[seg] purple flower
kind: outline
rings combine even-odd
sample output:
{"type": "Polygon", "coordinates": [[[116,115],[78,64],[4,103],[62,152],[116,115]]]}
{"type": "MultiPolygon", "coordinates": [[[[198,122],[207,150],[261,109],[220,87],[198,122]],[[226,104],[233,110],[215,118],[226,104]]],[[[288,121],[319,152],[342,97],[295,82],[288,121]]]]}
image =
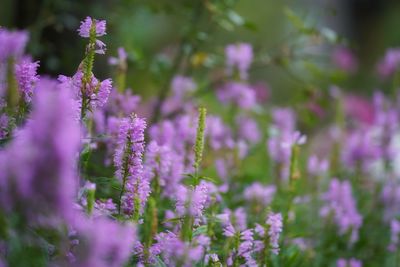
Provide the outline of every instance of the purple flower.
{"type": "Polygon", "coordinates": [[[350,132],[345,140],[345,143],[342,150],[342,160],[345,165],[350,168],[357,167],[357,164],[362,164],[361,167],[366,167],[373,161],[379,158],[381,154],[381,146],[376,138],[374,129],[358,129],[350,132]]]}
{"type": "Polygon", "coordinates": [[[39,80],[39,76],[37,74],[37,69],[39,66],[39,62],[32,62],[30,58],[22,58],[19,62],[15,64],[15,75],[18,82],[19,89],[26,103],[30,102],[32,97],[34,88],[35,88],[36,84],[39,80]]]}
{"type": "Polygon", "coordinates": [[[106,34],[106,21],[104,20],[99,20],[93,19],[90,17],[86,17],[86,19],[82,21],[81,20],[81,24],[78,30],[78,32],[81,37],[88,38],[90,37],[90,32],[93,22],[95,25],[95,30],[96,28],[95,34],[96,32],[96,37],[98,37],[102,36],[106,34]]]}
{"type": "Polygon", "coordinates": [[[126,68],[126,61],[128,56],[124,48],[123,47],[119,47],[118,50],[118,57],[110,57],[108,61],[109,64],[112,65],[118,65],[122,68],[126,68]]]}
{"type": "Polygon", "coordinates": [[[132,93],[132,90],[127,90],[123,93],[121,93],[116,90],[112,90],[109,95],[109,99],[106,106],[105,107],[105,112],[109,114],[111,114],[118,117],[122,114],[124,116],[128,116],[137,110],[138,107],[141,100],[141,97],[132,93]]]}
{"type": "Polygon", "coordinates": [[[208,241],[204,242],[204,236],[200,235],[195,237],[194,238],[191,243],[182,241],[175,233],[171,232],[164,232],[157,235],[156,239],[157,241],[156,245],[159,246],[161,252],[162,258],[167,266],[175,266],[179,265],[187,267],[192,266],[201,260],[204,254],[205,250],[204,245],[207,245],[208,241]]]}
{"type": "Polygon", "coordinates": [[[274,213],[270,212],[267,218],[266,223],[268,227],[268,236],[269,236],[271,252],[275,254],[279,254],[279,237],[283,227],[282,216],[280,213],[274,213]]]}
{"type": "Polygon", "coordinates": [[[240,116],[235,120],[237,121],[239,138],[244,140],[252,144],[256,144],[260,141],[261,137],[261,134],[256,121],[249,117],[241,116],[240,116]]]}
{"type": "Polygon", "coordinates": [[[5,63],[5,61],[10,57],[15,58],[15,59],[20,57],[24,54],[25,47],[29,38],[28,33],[24,31],[9,31],[3,28],[0,28],[0,63],[5,63]]]}
{"type": "Polygon", "coordinates": [[[116,212],[117,211],[117,207],[115,203],[114,203],[112,199],[108,199],[103,201],[102,200],[98,200],[94,203],[94,207],[95,209],[93,216],[97,217],[100,216],[108,216],[116,212]]]}
{"type": "Polygon", "coordinates": [[[225,104],[230,104],[237,105],[241,108],[245,110],[251,109],[255,106],[257,101],[255,92],[253,88],[248,85],[244,83],[235,82],[231,82],[226,84],[221,88],[217,92],[217,96],[220,101],[225,104]]]}
{"type": "Polygon", "coordinates": [[[125,186],[125,191],[121,200],[124,212],[130,214],[137,212],[142,213],[145,204],[150,193],[150,187],[149,182],[145,177],[143,173],[143,168],[142,159],[144,151],[144,130],[146,127],[146,122],[142,119],[132,115],[130,118],[125,118],[120,120],[117,146],[114,158],[114,164],[116,168],[115,176],[123,183],[123,189],[125,186]],[[139,201],[140,205],[140,211],[135,211],[135,201],[139,201]]]}
{"type": "Polygon", "coordinates": [[[381,78],[387,78],[395,73],[400,65],[400,48],[391,48],[386,51],[386,52],[385,56],[380,60],[377,66],[377,71],[381,78]]]}
{"type": "Polygon", "coordinates": [[[143,266],[150,265],[156,265],[157,260],[156,257],[162,252],[160,244],[154,244],[148,248],[144,248],[146,247],[139,241],[137,241],[134,246],[133,252],[136,257],[138,257],[139,264],[142,264],[143,266]]]}
{"type": "Polygon", "coordinates": [[[112,266],[117,267],[122,266],[128,261],[136,239],[136,228],[132,225],[124,225],[106,218],[100,218],[90,219],[78,215],[72,225],[74,230],[71,237],[77,241],[77,245],[75,245],[70,253],[73,255],[74,263],[73,261],[72,266],[82,267],[87,266],[94,266],[105,267],[112,266]]]}
{"type": "Polygon", "coordinates": [[[308,160],[308,164],[307,166],[308,172],[310,175],[317,176],[323,175],[327,172],[329,167],[329,163],[327,160],[323,159],[319,159],[316,155],[312,155],[308,160]]]}
{"type": "Polygon", "coordinates": [[[390,223],[390,228],[391,234],[390,243],[388,247],[388,250],[392,252],[394,252],[397,250],[399,243],[400,226],[400,222],[397,220],[393,219],[390,223]]]}
{"type": "Polygon", "coordinates": [[[307,138],[298,131],[292,132],[286,131],[277,134],[270,137],[267,144],[268,151],[271,157],[275,162],[281,166],[280,178],[287,179],[289,174],[289,170],[290,160],[292,152],[292,145],[301,145],[305,143],[307,138]]]}
{"type": "Polygon", "coordinates": [[[226,62],[227,68],[226,70],[228,75],[232,75],[235,67],[238,70],[240,75],[240,79],[245,80],[248,78],[248,71],[252,62],[253,58],[253,53],[251,45],[246,43],[240,43],[238,44],[234,44],[228,45],[225,49],[226,62]]]}
{"type": "Polygon", "coordinates": [[[224,210],[224,213],[217,215],[217,217],[220,221],[222,225],[223,229],[223,232],[225,236],[234,236],[234,234],[238,232],[243,231],[248,228],[247,227],[247,214],[243,207],[238,207],[233,213],[231,210],[227,209],[224,210]]]}
{"type": "Polygon", "coordinates": [[[362,267],[362,262],[356,259],[352,258],[348,260],[342,258],[337,260],[336,265],[338,267],[362,267]]]}
{"type": "Polygon", "coordinates": [[[384,205],[384,219],[387,223],[388,222],[392,220],[397,216],[398,216],[400,208],[400,186],[394,182],[390,181],[385,184],[382,190],[381,195],[381,199],[384,205]]]}
{"type": "Polygon", "coordinates": [[[325,218],[326,217],[333,213],[334,222],[335,222],[339,229],[339,234],[345,234],[351,232],[350,242],[352,243],[358,240],[358,231],[362,224],[362,216],[358,212],[355,201],[352,195],[352,191],[351,184],[347,181],[340,182],[339,180],[333,179],[330,184],[329,189],[323,196],[323,199],[326,203],[320,211],[320,215],[325,218]]]}
{"type": "Polygon", "coordinates": [[[184,165],[183,158],[176,153],[167,145],[159,146],[156,141],[151,141],[147,147],[146,153],[145,170],[146,175],[148,180],[158,179],[159,185],[164,189],[163,193],[166,197],[170,197],[176,194],[177,189],[179,183],[183,177],[184,165]]]}
{"type": "Polygon", "coordinates": [[[234,141],[232,136],[232,132],[229,126],[225,125],[221,118],[216,116],[211,115],[206,117],[206,124],[205,135],[212,149],[217,150],[225,148],[231,149],[234,148],[234,141]]]}
{"type": "Polygon", "coordinates": [[[111,79],[107,79],[101,82],[99,81],[92,75],[90,83],[86,85],[86,88],[83,88],[83,84],[82,79],[83,79],[83,75],[82,71],[78,70],[72,77],[68,77],[63,75],[58,76],[58,80],[62,87],[72,92],[74,100],[76,101],[77,113],[78,113],[77,117],[79,117],[81,111],[82,105],[82,100],[85,99],[90,105],[92,109],[104,106],[106,104],[109,95],[112,88],[112,83],[111,79]]]}
{"type": "Polygon", "coordinates": [[[332,60],[335,65],[342,70],[349,73],[353,73],[357,71],[358,65],[357,59],[356,58],[351,50],[345,47],[339,47],[334,50],[334,51],[332,55],[332,60]]]}
{"type": "Polygon", "coordinates": [[[180,185],[176,193],[176,211],[180,217],[187,214],[196,218],[200,218],[201,217],[207,201],[208,197],[208,188],[206,184],[201,183],[192,189],[186,187],[182,185],[180,185]]]}
{"type": "Polygon", "coordinates": [[[260,203],[265,206],[269,205],[272,201],[275,193],[276,191],[276,187],[272,185],[270,186],[265,186],[257,182],[256,182],[246,188],[243,195],[246,200],[258,203],[260,203]]]}
{"type": "Polygon", "coordinates": [[[296,118],[295,114],[293,110],[289,108],[276,108],[272,110],[272,115],[273,125],[281,132],[292,132],[295,130],[296,122],[296,118]]]}
{"type": "Polygon", "coordinates": [[[184,173],[191,173],[193,170],[194,154],[192,148],[195,142],[196,132],[196,121],[193,114],[187,114],[176,117],[173,121],[169,120],[164,120],[159,123],[152,126],[150,130],[150,134],[151,140],[155,141],[160,145],[167,145],[172,150],[181,158],[184,163],[184,173]]]}
{"type": "Polygon", "coordinates": [[[174,77],[171,83],[172,95],[165,100],[162,107],[162,112],[166,115],[176,113],[179,111],[188,111],[193,109],[193,101],[191,101],[190,96],[196,89],[197,87],[196,83],[190,77],[180,76],[179,75],[174,77]]]}
{"type": "Polygon", "coordinates": [[[34,220],[42,216],[72,218],[72,203],[75,196],[77,174],[74,168],[80,140],[79,125],[73,120],[71,106],[71,98],[68,91],[53,87],[43,87],[39,81],[38,91],[33,100],[33,110],[25,128],[19,130],[15,139],[8,145],[6,149],[0,152],[0,202],[4,209],[8,210],[24,208],[23,213],[34,220]]]}
{"type": "Polygon", "coordinates": [[[237,256],[242,257],[243,257],[248,267],[249,266],[255,266],[257,262],[253,259],[252,254],[254,250],[253,230],[249,229],[245,230],[240,233],[240,244],[238,250],[237,256]]]}
{"type": "Polygon", "coordinates": [[[9,133],[7,132],[9,131],[8,127],[9,121],[9,117],[5,114],[1,114],[0,117],[0,139],[3,139],[7,137],[9,133]]]}
{"type": "Polygon", "coordinates": [[[106,79],[100,83],[98,91],[94,101],[91,102],[93,108],[94,107],[101,107],[105,105],[106,104],[112,88],[112,80],[110,79],[106,79]]]}
{"type": "Polygon", "coordinates": [[[178,97],[182,100],[184,98],[185,94],[190,93],[196,90],[197,86],[195,82],[194,82],[192,78],[178,75],[174,77],[171,83],[172,93],[173,91],[174,96],[178,97]]]}

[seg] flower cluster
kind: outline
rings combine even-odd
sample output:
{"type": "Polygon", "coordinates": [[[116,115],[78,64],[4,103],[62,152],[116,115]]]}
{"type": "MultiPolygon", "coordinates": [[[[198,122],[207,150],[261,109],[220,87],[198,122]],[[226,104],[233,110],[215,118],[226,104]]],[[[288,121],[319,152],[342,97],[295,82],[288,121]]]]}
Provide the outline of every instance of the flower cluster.
{"type": "MultiPolygon", "coordinates": [[[[118,47],[117,56],[108,58],[115,78],[99,80],[93,72],[95,54],[105,54],[105,44],[98,39],[106,34],[106,21],[86,17],[80,25],[77,33],[87,41],[84,57],[71,76],[59,75],[57,79],[44,74],[38,75],[40,63],[24,52],[29,38],[27,32],[0,29],[0,266],[235,266],[321,266],[360,267],[364,264],[394,266],[400,243],[400,163],[400,95],[392,94],[392,99],[377,91],[370,98],[349,94],[333,85],[329,93],[306,85],[307,98],[290,107],[277,106],[270,102],[268,85],[252,80],[253,59],[258,64],[278,62],[286,69],[287,62],[279,57],[258,57],[259,51],[247,43],[227,44],[221,55],[206,55],[196,46],[183,46],[176,56],[176,63],[171,65],[157,97],[145,96],[127,87],[128,64],[138,52],[118,47]],[[207,58],[207,67],[216,71],[194,73],[201,57],[207,58]],[[329,101],[320,100],[326,96],[329,101]]],[[[344,47],[337,47],[330,58],[342,74],[356,74],[359,62],[350,50],[344,47]]],[[[389,79],[400,69],[399,49],[390,49],[377,66],[382,78],[389,79]]],[[[205,12],[215,12],[216,18],[221,15],[213,3],[208,3],[205,12]]],[[[240,20],[232,10],[228,18],[240,20]]]]}

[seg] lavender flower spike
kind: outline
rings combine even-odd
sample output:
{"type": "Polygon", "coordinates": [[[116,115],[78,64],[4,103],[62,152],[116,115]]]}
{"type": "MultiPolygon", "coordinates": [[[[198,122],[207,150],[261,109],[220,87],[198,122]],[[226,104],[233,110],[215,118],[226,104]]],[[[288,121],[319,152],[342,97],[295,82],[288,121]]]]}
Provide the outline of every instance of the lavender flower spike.
{"type": "Polygon", "coordinates": [[[279,237],[283,227],[282,216],[280,213],[274,213],[270,212],[268,215],[266,223],[269,226],[268,233],[270,241],[271,252],[275,254],[279,254],[279,237]]]}
{"type": "Polygon", "coordinates": [[[125,213],[137,216],[141,213],[150,191],[150,186],[148,181],[143,174],[143,169],[142,158],[144,150],[144,130],[146,127],[146,123],[144,120],[133,115],[129,119],[125,118],[120,121],[118,140],[117,148],[114,158],[114,162],[116,169],[116,177],[122,181],[121,200],[119,209],[121,209],[121,204],[125,213]]]}

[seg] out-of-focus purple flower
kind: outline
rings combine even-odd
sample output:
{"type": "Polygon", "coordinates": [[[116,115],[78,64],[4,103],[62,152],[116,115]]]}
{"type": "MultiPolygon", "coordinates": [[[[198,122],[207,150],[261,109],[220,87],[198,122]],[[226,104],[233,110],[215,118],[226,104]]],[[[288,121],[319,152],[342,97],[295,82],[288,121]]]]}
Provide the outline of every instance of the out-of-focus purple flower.
{"type": "Polygon", "coordinates": [[[192,173],[193,171],[194,154],[192,148],[195,142],[196,128],[194,114],[187,114],[176,117],[173,121],[169,120],[164,120],[157,124],[153,125],[150,129],[150,134],[151,140],[155,141],[160,145],[168,145],[180,158],[181,156],[184,163],[184,173],[192,173]]]}
{"type": "Polygon", "coordinates": [[[157,244],[161,252],[162,258],[167,266],[177,266],[178,264],[182,266],[189,267],[194,265],[201,260],[204,255],[205,249],[202,235],[194,237],[194,238],[190,243],[180,240],[178,236],[174,233],[170,232],[164,232],[166,233],[161,233],[156,236],[157,244]]]}
{"type": "Polygon", "coordinates": [[[206,123],[207,126],[205,130],[205,135],[208,140],[210,145],[212,149],[217,150],[225,148],[232,149],[234,146],[234,141],[232,135],[231,128],[230,130],[229,126],[225,125],[221,118],[216,116],[210,115],[211,116],[207,116],[206,123]]]}
{"type": "Polygon", "coordinates": [[[1,114],[0,117],[0,139],[3,139],[7,137],[9,133],[8,129],[9,117],[5,114],[1,114]]]}
{"type": "Polygon", "coordinates": [[[226,46],[225,51],[227,69],[226,70],[228,75],[232,75],[235,68],[239,71],[240,79],[245,80],[248,78],[248,71],[252,62],[253,58],[253,53],[251,45],[246,43],[240,43],[238,44],[233,44],[226,46]]]}
{"type": "Polygon", "coordinates": [[[30,58],[22,58],[19,62],[15,64],[15,75],[18,82],[19,89],[24,99],[27,103],[31,101],[32,93],[33,95],[34,88],[39,79],[39,77],[37,74],[37,68],[39,67],[39,63],[37,62],[32,62],[30,58]]]}
{"type": "Polygon", "coordinates": [[[255,90],[257,102],[260,103],[264,103],[268,100],[269,100],[271,92],[270,86],[268,84],[260,82],[253,84],[253,89],[255,90]]]}
{"type": "Polygon", "coordinates": [[[318,176],[326,174],[326,173],[328,170],[329,166],[329,162],[325,159],[319,159],[316,155],[312,155],[308,160],[308,164],[307,167],[308,173],[314,176],[318,176]]]}
{"type": "Polygon", "coordinates": [[[388,250],[392,252],[395,252],[397,249],[399,245],[400,224],[400,222],[397,220],[393,219],[390,224],[390,228],[391,234],[390,243],[388,247],[388,250]]]}
{"type": "Polygon", "coordinates": [[[231,82],[226,84],[221,88],[219,88],[217,92],[217,96],[220,101],[225,104],[230,104],[237,105],[241,108],[245,110],[251,109],[255,106],[257,101],[255,92],[253,88],[247,84],[243,83],[235,82],[231,82]]]}
{"type": "Polygon", "coordinates": [[[149,133],[151,139],[157,142],[157,144],[161,145],[170,144],[174,139],[176,135],[176,129],[173,121],[169,120],[164,120],[159,123],[151,126],[149,133]]]}
{"type": "Polygon", "coordinates": [[[150,266],[156,265],[157,260],[156,258],[161,252],[161,248],[160,244],[154,244],[148,248],[144,248],[146,247],[139,241],[137,241],[134,246],[133,252],[136,257],[138,257],[139,263],[143,266],[152,265],[150,266]]]}
{"type": "Polygon", "coordinates": [[[240,115],[237,119],[238,130],[239,138],[240,138],[252,144],[255,144],[259,142],[261,138],[261,134],[256,121],[249,117],[241,116],[240,115]]]}
{"type": "Polygon", "coordinates": [[[334,222],[335,222],[339,229],[339,234],[346,234],[351,232],[350,242],[353,243],[358,240],[358,231],[362,224],[363,220],[357,209],[355,201],[352,195],[352,191],[351,184],[347,181],[340,182],[338,179],[333,179],[330,184],[329,189],[323,196],[323,199],[326,203],[320,211],[320,215],[325,218],[333,213],[334,222]]]}
{"type": "Polygon", "coordinates": [[[118,57],[109,57],[108,62],[111,65],[118,65],[125,68],[126,66],[126,61],[128,57],[128,55],[123,47],[119,47],[117,51],[118,53],[118,57]]]}
{"type": "Polygon", "coordinates": [[[368,124],[372,124],[374,121],[374,112],[372,104],[366,100],[361,97],[357,96],[349,95],[344,97],[344,108],[345,112],[353,118],[363,123],[368,124]]]}
{"type": "Polygon", "coordinates": [[[158,145],[156,141],[152,141],[148,144],[145,156],[145,173],[149,181],[152,181],[153,179],[157,179],[160,186],[164,189],[163,194],[167,197],[173,197],[176,193],[177,188],[179,183],[183,177],[183,171],[184,165],[182,157],[176,153],[167,145],[158,145]]]}
{"type": "Polygon", "coordinates": [[[74,231],[71,237],[77,241],[77,245],[75,245],[70,253],[73,255],[74,262],[70,263],[73,266],[81,267],[88,266],[93,266],[106,267],[112,266],[117,267],[122,266],[129,260],[136,238],[136,228],[132,225],[122,225],[115,221],[105,218],[101,218],[89,219],[78,215],[72,225],[74,231]]]}
{"type": "Polygon", "coordinates": [[[108,216],[116,212],[117,211],[117,207],[115,203],[114,203],[112,199],[106,199],[108,200],[100,201],[102,200],[97,200],[94,204],[95,211],[93,215],[94,216],[106,216],[104,215],[108,216]]]}
{"type": "Polygon", "coordinates": [[[336,265],[338,267],[362,267],[362,262],[356,259],[352,258],[348,260],[342,258],[337,260],[336,265]]]}
{"type": "Polygon", "coordinates": [[[361,167],[364,167],[372,161],[378,158],[381,154],[381,148],[379,143],[375,135],[374,131],[367,129],[358,129],[348,134],[345,140],[345,144],[342,149],[342,160],[344,164],[350,168],[357,167],[357,164],[361,164],[361,167]]]}
{"type": "Polygon", "coordinates": [[[25,47],[29,38],[28,33],[24,31],[10,31],[3,28],[1,28],[0,31],[0,63],[5,63],[6,60],[11,57],[15,59],[20,57],[24,54],[25,47]]]}
{"type": "Polygon", "coordinates": [[[121,93],[116,90],[112,90],[110,94],[109,99],[106,106],[106,112],[118,117],[121,115],[124,116],[128,116],[137,110],[138,107],[141,100],[141,97],[132,93],[132,90],[127,90],[123,93],[121,93]]]}
{"type": "Polygon", "coordinates": [[[247,266],[254,266],[257,264],[255,260],[252,256],[252,254],[254,250],[254,244],[253,231],[252,229],[248,229],[243,231],[240,233],[240,241],[241,241],[239,246],[237,256],[242,257],[243,257],[245,261],[247,266]]]}
{"type": "Polygon", "coordinates": [[[178,75],[173,78],[173,79],[171,83],[172,93],[173,91],[174,96],[178,97],[182,99],[186,95],[184,94],[190,93],[196,90],[197,86],[195,82],[194,82],[192,78],[178,75]]]}
{"type": "Polygon", "coordinates": [[[223,229],[223,232],[225,236],[232,236],[236,233],[244,230],[247,229],[247,214],[244,208],[240,207],[233,211],[226,209],[225,208],[224,213],[217,215],[217,217],[220,221],[222,225],[223,229]]]}
{"type": "Polygon", "coordinates": [[[270,242],[270,248],[272,253],[277,254],[279,253],[279,237],[283,227],[282,215],[279,213],[274,213],[270,212],[267,217],[266,224],[268,227],[268,234],[270,242]]]}
{"type": "Polygon", "coordinates": [[[391,182],[387,182],[384,186],[381,193],[381,199],[384,205],[384,220],[387,222],[391,221],[396,218],[399,214],[400,206],[400,187],[398,184],[391,182]]]}
{"type": "Polygon", "coordinates": [[[357,71],[358,66],[358,62],[354,54],[351,50],[347,48],[342,46],[343,47],[338,47],[333,51],[332,56],[332,60],[335,65],[342,70],[349,73],[353,73],[357,71]]]}
{"type": "Polygon", "coordinates": [[[377,71],[381,78],[387,78],[395,73],[398,69],[400,65],[400,48],[391,48],[386,51],[386,52],[385,56],[379,61],[377,67],[377,71]]]}
{"type": "Polygon", "coordinates": [[[128,214],[132,214],[134,211],[135,201],[140,201],[140,213],[141,213],[150,192],[150,188],[149,181],[144,177],[142,159],[144,151],[144,130],[146,127],[146,122],[142,119],[132,115],[130,118],[125,118],[120,120],[117,146],[114,158],[114,164],[116,168],[116,177],[125,184],[126,191],[125,191],[121,201],[122,201],[123,210],[128,214]]]}
{"type": "Polygon", "coordinates": [[[279,136],[275,136],[271,137],[268,141],[268,147],[270,155],[274,160],[280,163],[288,163],[290,159],[291,153],[291,149],[293,145],[300,145],[305,144],[306,140],[307,140],[306,136],[297,131],[292,133],[286,132],[283,133],[279,136]]]}
{"type": "Polygon", "coordinates": [[[173,79],[171,83],[172,95],[164,101],[162,108],[162,112],[166,115],[176,112],[180,110],[184,110],[183,111],[192,109],[193,105],[192,101],[190,101],[189,97],[191,93],[192,93],[196,90],[197,86],[193,79],[189,77],[177,75],[173,79]]]}
{"type": "Polygon", "coordinates": [[[238,239],[236,247],[232,250],[227,260],[227,266],[232,266],[234,260],[239,262],[244,261],[246,266],[256,266],[257,264],[253,256],[253,252],[255,252],[254,244],[255,245],[253,234],[253,229],[245,229],[242,231],[236,231],[230,223],[224,230],[224,235],[228,237],[233,237],[238,239]]]}
{"type": "Polygon", "coordinates": [[[182,185],[180,185],[176,193],[176,212],[181,216],[187,214],[196,218],[201,217],[207,201],[208,197],[208,188],[205,183],[201,183],[192,189],[186,187],[182,185]]]}
{"type": "Polygon", "coordinates": [[[81,37],[88,38],[90,37],[90,32],[93,22],[95,25],[96,32],[96,37],[98,37],[102,36],[106,34],[106,22],[105,20],[101,20],[93,19],[90,17],[86,17],[85,20],[81,21],[81,24],[78,30],[78,32],[81,37]]]}
{"type": "Polygon", "coordinates": [[[261,203],[265,206],[269,205],[272,201],[276,191],[276,187],[272,185],[270,186],[265,186],[257,182],[256,182],[246,188],[243,194],[245,199],[248,201],[253,202],[261,203]]]}
{"type": "Polygon", "coordinates": [[[279,131],[284,132],[289,131],[287,132],[292,132],[295,130],[296,122],[296,118],[295,114],[293,110],[289,108],[276,108],[272,110],[272,116],[273,124],[279,131]]]}
{"type": "Polygon", "coordinates": [[[1,205],[5,210],[14,209],[25,209],[21,212],[33,221],[42,216],[70,219],[73,211],[72,204],[75,195],[77,174],[74,167],[80,141],[79,125],[73,120],[71,108],[71,98],[69,92],[60,88],[50,87],[43,87],[39,81],[38,91],[33,100],[33,110],[26,126],[18,132],[16,137],[0,154],[0,187],[1,205]]]}

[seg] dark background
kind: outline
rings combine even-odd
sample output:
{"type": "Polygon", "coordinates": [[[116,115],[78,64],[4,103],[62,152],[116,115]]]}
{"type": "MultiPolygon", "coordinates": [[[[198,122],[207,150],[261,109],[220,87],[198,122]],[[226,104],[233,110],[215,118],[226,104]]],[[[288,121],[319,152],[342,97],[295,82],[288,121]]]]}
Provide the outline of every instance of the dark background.
{"type": "MultiPolygon", "coordinates": [[[[28,52],[41,62],[40,72],[55,76],[61,73],[72,75],[83,56],[85,40],[79,37],[76,32],[80,21],[87,15],[108,20],[108,34],[104,39],[108,46],[107,55],[96,57],[96,71],[100,77],[110,76],[110,69],[106,63],[108,56],[115,55],[118,46],[124,46],[129,54],[129,66],[128,85],[149,94],[159,86],[155,78],[164,73],[162,67],[158,66],[163,59],[159,56],[173,54],[196,14],[195,10],[198,4],[219,1],[181,0],[104,0],[100,1],[82,0],[0,0],[0,25],[10,28],[29,29],[31,38],[28,52]],[[153,68],[161,68],[158,73],[153,68]]],[[[299,37],[289,30],[288,21],[282,10],[287,7],[297,11],[300,16],[306,20],[311,20],[318,27],[329,27],[338,33],[355,52],[360,61],[360,72],[343,84],[350,90],[369,92],[365,87],[371,87],[371,81],[377,80],[371,74],[378,59],[383,56],[386,48],[400,46],[400,1],[390,0],[347,0],[297,1],[251,0],[231,1],[227,0],[228,5],[236,12],[251,22],[251,27],[226,30],[204,14],[191,31],[206,32],[208,39],[197,45],[196,49],[210,53],[223,54],[223,47],[228,43],[241,41],[252,43],[256,51],[265,51],[273,53],[277,49],[284,47],[286,43],[299,37]]],[[[296,86],[296,81],[279,69],[270,66],[252,69],[251,78],[267,82],[273,88],[284,87],[284,90],[273,90],[273,95],[278,98],[283,98],[296,86]]],[[[329,50],[323,49],[324,60],[329,60],[329,50]]],[[[325,88],[330,83],[330,79],[317,85],[325,88]]]]}

